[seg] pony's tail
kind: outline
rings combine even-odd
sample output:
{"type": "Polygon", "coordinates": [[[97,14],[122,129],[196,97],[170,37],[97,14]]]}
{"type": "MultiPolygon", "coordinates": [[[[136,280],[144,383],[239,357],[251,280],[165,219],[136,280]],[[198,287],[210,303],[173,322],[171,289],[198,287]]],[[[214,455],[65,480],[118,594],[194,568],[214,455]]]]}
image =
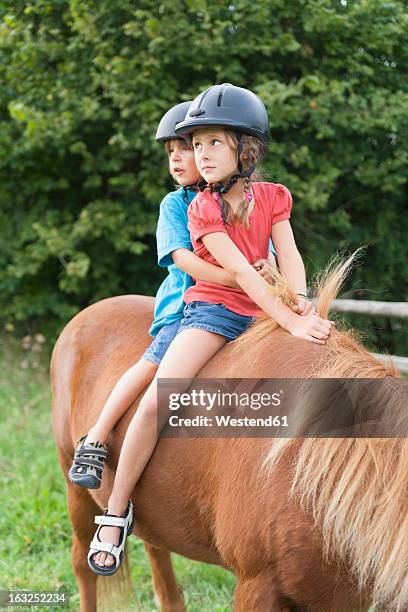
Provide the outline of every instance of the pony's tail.
{"type": "Polygon", "coordinates": [[[336,297],[345,280],[352,270],[352,267],[358,263],[361,256],[366,247],[362,246],[355,251],[345,260],[341,253],[336,254],[329,262],[323,271],[317,277],[314,286],[314,293],[316,297],[316,310],[319,316],[323,318],[328,318],[331,303],[336,297]]]}
{"type": "Polygon", "coordinates": [[[124,612],[131,609],[134,599],[133,588],[128,557],[128,545],[126,544],[125,556],[117,573],[108,578],[98,576],[97,581],[97,610],[103,612],[124,612]]]}

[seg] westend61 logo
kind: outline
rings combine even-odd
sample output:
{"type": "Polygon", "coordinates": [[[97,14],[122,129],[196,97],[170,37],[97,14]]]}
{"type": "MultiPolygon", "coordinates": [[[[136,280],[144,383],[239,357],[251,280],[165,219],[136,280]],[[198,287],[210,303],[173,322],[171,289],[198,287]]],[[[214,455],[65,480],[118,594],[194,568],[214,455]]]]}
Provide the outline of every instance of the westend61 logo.
{"type": "Polygon", "coordinates": [[[187,407],[192,406],[210,411],[215,407],[249,408],[256,411],[262,408],[280,406],[281,402],[281,392],[267,393],[248,393],[226,392],[219,389],[215,392],[210,392],[200,389],[182,393],[169,393],[169,410],[176,411],[183,407],[187,407]]]}

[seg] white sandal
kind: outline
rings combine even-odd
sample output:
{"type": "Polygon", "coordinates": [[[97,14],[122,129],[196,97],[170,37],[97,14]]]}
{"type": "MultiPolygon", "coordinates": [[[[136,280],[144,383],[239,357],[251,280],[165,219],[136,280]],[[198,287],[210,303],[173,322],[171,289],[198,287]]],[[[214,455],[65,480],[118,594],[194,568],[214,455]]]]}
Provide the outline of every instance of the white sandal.
{"type": "Polygon", "coordinates": [[[88,563],[91,570],[98,574],[108,576],[114,574],[119,568],[123,558],[126,537],[132,533],[134,523],[133,516],[133,506],[131,501],[129,501],[125,515],[120,517],[112,514],[107,514],[107,508],[103,515],[99,515],[95,517],[95,523],[100,525],[99,526],[90,545],[90,549],[88,553],[88,563]],[[120,537],[118,545],[102,542],[99,537],[100,531],[103,526],[115,526],[121,529],[120,537]],[[99,552],[105,552],[112,555],[115,559],[115,564],[108,567],[103,567],[96,565],[93,556],[99,552]]]}

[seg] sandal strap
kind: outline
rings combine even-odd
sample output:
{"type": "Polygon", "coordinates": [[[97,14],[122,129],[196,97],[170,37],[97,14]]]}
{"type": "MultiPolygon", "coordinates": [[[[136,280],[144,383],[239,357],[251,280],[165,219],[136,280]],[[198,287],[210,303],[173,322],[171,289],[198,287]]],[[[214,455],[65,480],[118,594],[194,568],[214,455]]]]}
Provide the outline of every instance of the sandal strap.
{"type": "Polygon", "coordinates": [[[115,552],[121,547],[107,542],[103,542],[93,539],[90,545],[90,550],[93,551],[102,552],[106,552],[114,555],[116,557],[115,552]]]}
{"type": "Polygon", "coordinates": [[[107,455],[107,450],[104,448],[96,447],[89,445],[83,445],[75,451],[75,456],[82,457],[80,456],[87,455],[91,455],[95,456],[100,457],[103,459],[105,459],[107,455]]]}
{"type": "Polygon", "coordinates": [[[125,517],[120,517],[108,515],[99,515],[95,517],[94,521],[96,524],[103,525],[114,526],[124,528],[127,522],[127,518],[125,517]]]}
{"type": "Polygon", "coordinates": [[[103,462],[96,459],[96,460],[89,458],[78,458],[74,457],[74,464],[80,466],[86,466],[95,467],[102,470],[103,468],[103,462]]]}

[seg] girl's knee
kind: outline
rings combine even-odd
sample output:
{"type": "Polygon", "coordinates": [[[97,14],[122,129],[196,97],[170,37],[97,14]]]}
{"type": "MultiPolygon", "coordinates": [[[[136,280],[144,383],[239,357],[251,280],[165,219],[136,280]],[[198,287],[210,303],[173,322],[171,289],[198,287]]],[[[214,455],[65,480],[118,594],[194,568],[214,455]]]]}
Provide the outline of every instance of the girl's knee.
{"type": "Polygon", "coordinates": [[[140,413],[141,418],[148,421],[157,420],[157,401],[153,398],[146,398],[142,400],[138,410],[140,413]]]}
{"type": "Polygon", "coordinates": [[[141,358],[139,362],[143,364],[144,370],[147,374],[149,374],[153,377],[156,373],[158,369],[159,366],[155,363],[146,359],[142,358],[141,358]]]}

